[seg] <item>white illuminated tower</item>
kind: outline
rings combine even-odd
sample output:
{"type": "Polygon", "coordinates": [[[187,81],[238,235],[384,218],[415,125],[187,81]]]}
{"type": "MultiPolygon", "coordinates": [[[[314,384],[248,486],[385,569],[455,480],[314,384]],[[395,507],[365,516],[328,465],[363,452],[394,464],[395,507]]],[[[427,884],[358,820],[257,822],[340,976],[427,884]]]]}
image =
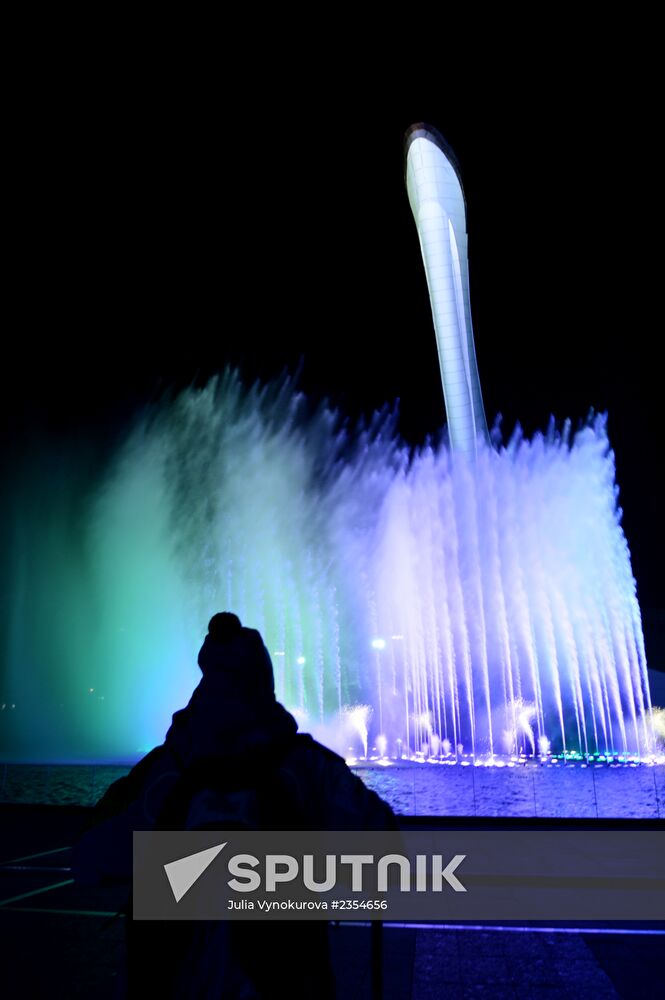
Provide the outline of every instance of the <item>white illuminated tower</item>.
{"type": "Polygon", "coordinates": [[[489,439],[478,374],[470,311],[465,201],[459,174],[452,151],[438,131],[425,123],[410,126],[405,138],[405,163],[407,192],[417,228],[427,279],[437,343],[451,447],[474,457],[479,436],[489,439]]]}

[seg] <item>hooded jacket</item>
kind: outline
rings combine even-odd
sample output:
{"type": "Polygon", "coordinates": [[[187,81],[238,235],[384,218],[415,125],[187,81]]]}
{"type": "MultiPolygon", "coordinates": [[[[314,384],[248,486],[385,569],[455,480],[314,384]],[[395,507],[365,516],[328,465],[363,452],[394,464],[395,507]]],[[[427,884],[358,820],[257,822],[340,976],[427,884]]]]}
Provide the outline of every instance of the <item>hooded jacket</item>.
{"type": "Polygon", "coordinates": [[[273,670],[269,654],[257,629],[242,628],[232,640],[220,642],[207,635],[199,653],[198,660],[203,676],[185,709],[175,713],[165,743],[182,767],[188,767],[200,760],[272,751],[288,742],[297,733],[297,725],[293,717],[275,698],[273,670]]]}

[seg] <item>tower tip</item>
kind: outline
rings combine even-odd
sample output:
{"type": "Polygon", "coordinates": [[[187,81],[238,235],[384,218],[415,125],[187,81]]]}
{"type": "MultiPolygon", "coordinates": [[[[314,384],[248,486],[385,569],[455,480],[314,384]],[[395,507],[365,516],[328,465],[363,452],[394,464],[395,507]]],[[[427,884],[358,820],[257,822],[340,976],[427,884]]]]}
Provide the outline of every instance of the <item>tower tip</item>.
{"type": "Polygon", "coordinates": [[[404,169],[406,173],[409,150],[415,140],[421,138],[433,143],[443,154],[453,168],[464,194],[461,173],[461,169],[458,159],[451,146],[437,128],[425,122],[413,123],[406,131],[404,138],[404,169]]]}

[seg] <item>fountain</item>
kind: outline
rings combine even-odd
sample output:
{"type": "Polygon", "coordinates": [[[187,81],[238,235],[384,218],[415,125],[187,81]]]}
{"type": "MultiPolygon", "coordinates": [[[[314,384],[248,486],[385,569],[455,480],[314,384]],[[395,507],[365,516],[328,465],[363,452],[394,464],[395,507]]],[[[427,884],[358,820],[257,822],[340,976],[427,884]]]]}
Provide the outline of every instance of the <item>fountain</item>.
{"type": "MultiPolygon", "coordinates": [[[[103,469],[85,466],[73,443],[69,454],[33,456],[16,475],[11,513],[13,548],[6,554],[5,593],[10,593],[3,688],[0,692],[0,751],[17,757],[91,759],[135,756],[162,740],[172,712],[186,702],[198,679],[196,652],[211,613],[227,608],[261,631],[273,658],[277,695],[308,729],[346,754],[350,740],[356,756],[390,758],[493,760],[498,755],[649,755],[654,741],[640,613],[620,514],[605,416],[593,415],[575,432],[568,422],[525,440],[518,427],[507,442],[486,430],[470,326],[465,241],[451,224],[446,228],[451,280],[442,293],[430,283],[440,348],[453,353],[443,364],[452,446],[430,443],[414,451],[398,439],[395,413],[377,414],[370,426],[348,430],[341,415],[322,405],[314,412],[290,379],[247,389],[231,370],[142,416],[103,469]],[[446,340],[445,295],[454,303],[455,341],[446,340]],[[449,376],[459,362],[460,383],[449,376]]],[[[431,201],[422,211],[432,223],[431,201]]]]}
{"type": "MultiPolygon", "coordinates": [[[[197,680],[196,653],[203,625],[216,609],[231,608],[263,633],[274,662],[277,694],[309,726],[337,724],[348,706],[371,705],[369,744],[384,736],[388,756],[407,755],[437,743],[480,756],[506,752],[507,747],[533,753],[545,738],[555,751],[646,753],[651,745],[650,706],[639,608],[614,487],[614,465],[603,417],[596,416],[574,434],[568,425],[525,440],[517,430],[505,446],[480,445],[474,458],[453,452],[444,444],[411,451],[396,438],[394,414],[376,418],[374,426],[349,435],[340,417],[322,406],[314,415],[290,382],[245,391],[236,373],[228,372],[201,390],[190,390],[139,423],[101,478],[72,476],[76,456],[44,471],[44,484],[36,491],[33,477],[18,485],[8,586],[12,599],[4,702],[17,705],[0,716],[10,736],[2,750],[71,756],[132,754],[161,741],[173,710],[185,702],[197,680]]],[[[349,749],[345,730],[338,749],[349,749]]]]}

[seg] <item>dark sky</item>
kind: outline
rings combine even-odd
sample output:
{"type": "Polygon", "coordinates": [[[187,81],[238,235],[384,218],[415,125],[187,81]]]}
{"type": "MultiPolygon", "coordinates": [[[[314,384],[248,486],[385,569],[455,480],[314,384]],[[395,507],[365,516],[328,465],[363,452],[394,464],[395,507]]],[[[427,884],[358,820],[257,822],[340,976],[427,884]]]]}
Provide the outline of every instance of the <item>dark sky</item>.
{"type": "Polygon", "coordinates": [[[467,201],[472,309],[479,369],[488,419],[502,412],[507,432],[519,419],[528,433],[546,426],[550,415],[580,421],[591,407],[608,411],[626,529],[642,603],[665,606],[661,573],[662,415],[658,342],[662,336],[658,297],[662,255],[653,242],[662,229],[655,98],[617,77],[613,84],[536,96],[523,87],[484,90],[481,98],[456,101],[451,95],[400,102],[331,97],[318,106],[303,96],[253,102],[197,100],[188,90],[152,84],[130,89],[113,78],[84,87],[76,78],[39,91],[15,117],[10,155],[12,206],[9,325],[10,363],[3,368],[4,440],[18,442],[27,426],[57,443],[74,434],[106,442],[142,404],[167,389],[205,378],[231,361],[248,379],[269,378],[301,364],[300,385],[314,397],[326,396],[353,417],[400,398],[401,432],[416,445],[444,421],[443,400],[424,273],[403,182],[403,133],[412,122],[426,119],[444,134],[459,158],[467,201]]]}

